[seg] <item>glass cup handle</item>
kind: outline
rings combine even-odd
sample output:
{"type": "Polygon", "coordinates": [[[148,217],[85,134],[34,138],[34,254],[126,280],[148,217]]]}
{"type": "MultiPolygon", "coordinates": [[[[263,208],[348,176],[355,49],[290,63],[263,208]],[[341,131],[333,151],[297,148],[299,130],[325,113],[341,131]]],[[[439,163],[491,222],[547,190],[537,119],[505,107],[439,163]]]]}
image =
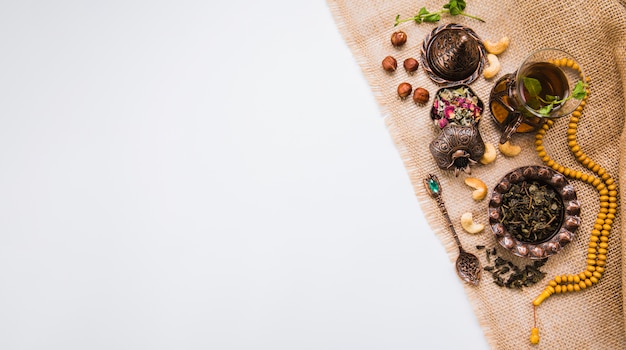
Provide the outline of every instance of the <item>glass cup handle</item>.
{"type": "Polygon", "coordinates": [[[515,116],[515,120],[512,122],[507,124],[503,132],[502,133],[500,140],[500,144],[503,144],[510,140],[511,136],[515,133],[517,129],[522,123],[524,119],[524,116],[519,112],[512,112],[515,116]]]}

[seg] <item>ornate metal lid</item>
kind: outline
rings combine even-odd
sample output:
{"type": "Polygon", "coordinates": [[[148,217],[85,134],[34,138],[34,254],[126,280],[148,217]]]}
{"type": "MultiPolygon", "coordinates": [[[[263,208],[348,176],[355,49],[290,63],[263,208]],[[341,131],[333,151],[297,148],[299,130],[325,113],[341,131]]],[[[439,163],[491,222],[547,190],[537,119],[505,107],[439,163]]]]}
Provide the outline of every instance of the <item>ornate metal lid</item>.
{"type": "Polygon", "coordinates": [[[481,40],[472,29],[458,24],[450,23],[436,28],[424,39],[421,54],[422,64],[432,80],[440,84],[468,84],[474,81],[482,72],[484,65],[485,49],[481,40]]]}

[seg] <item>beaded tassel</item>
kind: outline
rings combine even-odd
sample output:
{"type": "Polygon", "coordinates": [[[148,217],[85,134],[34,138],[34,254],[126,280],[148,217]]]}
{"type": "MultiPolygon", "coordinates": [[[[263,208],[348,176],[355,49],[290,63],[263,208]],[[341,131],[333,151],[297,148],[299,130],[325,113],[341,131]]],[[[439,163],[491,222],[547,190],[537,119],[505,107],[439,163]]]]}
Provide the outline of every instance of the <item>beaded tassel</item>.
{"type": "MultiPolygon", "coordinates": [[[[536,307],[553,294],[562,294],[580,291],[597,284],[605,271],[606,258],[610,233],[617,209],[617,187],[613,178],[599,165],[585,155],[577,143],[577,131],[578,123],[590,92],[588,88],[587,93],[579,106],[572,114],[569,121],[567,132],[568,147],[579,162],[598,176],[585,174],[579,171],[562,166],[548,156],[543,146],[543,139],[546,133],[554,124],[554,120],[548,120],[537,133],[535,137],[535,143],[537,154],[546,165],[570,178],[580,180],[594,186],[600,195],[600,209],[591,233],[587,254],[587,266],[585,270],[577,274],[565,274],[555,277],[549,281],[547,286],[532,302],[535,314],[535,325],[532,329],[530,339],[531,343],[535,344],[539,343],[539,331],[536,325],[536,307]]],[[[568,64],[563,59],[551,62],[563,66],[568,64]]]]}

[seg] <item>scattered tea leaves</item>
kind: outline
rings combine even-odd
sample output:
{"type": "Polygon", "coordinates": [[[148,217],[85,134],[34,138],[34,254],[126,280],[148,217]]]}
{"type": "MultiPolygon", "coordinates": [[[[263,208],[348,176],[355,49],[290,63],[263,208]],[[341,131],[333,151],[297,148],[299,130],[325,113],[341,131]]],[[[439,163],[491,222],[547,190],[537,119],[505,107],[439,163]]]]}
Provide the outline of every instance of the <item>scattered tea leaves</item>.
{"type": "MultiPolygon", "coordinates": [[[[505,287],[511,289],[521,289],[535,284],[543,279],[547,274],[538,269],[546,263],[547,259],[537,260],[530,265],[525,265],[524,268],[520,268],[512,262],[501,257],[497,257],[493,265],[488,265],[484,267],[484,270],[490,273],[495,284],[501,287],[505,287]]],[[[492,251],[490,248],[485,251],[489,262],[489,256],[496,256],[497,254],[495,246],[492,251]]]]}

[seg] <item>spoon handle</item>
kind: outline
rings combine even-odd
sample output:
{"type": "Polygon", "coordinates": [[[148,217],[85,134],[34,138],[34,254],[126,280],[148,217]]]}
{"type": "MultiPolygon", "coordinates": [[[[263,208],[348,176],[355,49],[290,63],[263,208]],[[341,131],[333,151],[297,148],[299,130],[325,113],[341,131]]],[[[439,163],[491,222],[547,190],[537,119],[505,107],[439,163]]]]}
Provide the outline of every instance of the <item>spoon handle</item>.
{"type": "Polygon", "coordinates": [[[439,208],[447,222],[449,228],[457,245],[462,252],[463,250],[460,240],[452,222],[450,218],[441,194],[441,186],[437,176],[433,174],[429,174],[428,178],[424,179],[424,184],[427,191],[431,196],[436,199],[439,208]]]}

